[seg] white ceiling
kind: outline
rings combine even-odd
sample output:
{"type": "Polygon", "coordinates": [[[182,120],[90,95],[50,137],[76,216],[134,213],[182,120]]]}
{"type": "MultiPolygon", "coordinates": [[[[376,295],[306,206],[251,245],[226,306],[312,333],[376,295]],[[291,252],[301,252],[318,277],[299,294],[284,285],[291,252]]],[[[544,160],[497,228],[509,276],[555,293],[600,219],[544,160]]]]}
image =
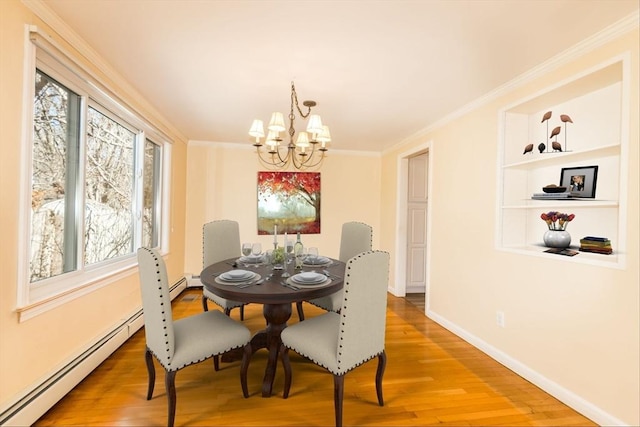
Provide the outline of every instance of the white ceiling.
{"type": "Polygon", "coordinates": [[[462,0],[384,1],[346,0],[342,1],[202,0],[47,0],[43,1],[84,39],[189,140],[249,143],[248,129],[254,117],[268,121],[272,110],[288,114],[290,106],[290,82],[294,80],[300,101],[311,99],[318,103],[315,110],[332,129],[332,149],[380,151],[399,142],[638,9],[639,0],[462,0]]]}

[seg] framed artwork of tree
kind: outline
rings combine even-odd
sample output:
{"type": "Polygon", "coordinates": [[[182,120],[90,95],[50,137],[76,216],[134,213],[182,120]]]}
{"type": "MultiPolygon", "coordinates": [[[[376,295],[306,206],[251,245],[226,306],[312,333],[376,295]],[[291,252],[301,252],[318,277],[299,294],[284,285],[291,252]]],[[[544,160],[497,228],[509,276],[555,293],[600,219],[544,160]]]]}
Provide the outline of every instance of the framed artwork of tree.
{"type": "Polygon", "coordinates": [[[293,234],[299,232],[303,234],[319,234],[321,230],[321,178],[319,172],[284,172],[262,171],[258,173],[258,186],[257,190],[258,202],[258,235],[274,234],[276,225],[278,234],[288,233],[293,234]]]}

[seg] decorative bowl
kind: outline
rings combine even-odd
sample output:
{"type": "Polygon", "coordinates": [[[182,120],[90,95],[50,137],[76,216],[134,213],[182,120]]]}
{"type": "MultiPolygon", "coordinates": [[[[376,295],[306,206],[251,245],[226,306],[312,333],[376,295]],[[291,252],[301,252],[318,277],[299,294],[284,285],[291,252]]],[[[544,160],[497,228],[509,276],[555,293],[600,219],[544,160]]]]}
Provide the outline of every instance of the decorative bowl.
{"type": "Polygon", "coordinates": [[[548,193],[562,193],[566,192],[567,188],[568,187],[554,186],[547,186],[542,188],[543,192],[548,193]]]}

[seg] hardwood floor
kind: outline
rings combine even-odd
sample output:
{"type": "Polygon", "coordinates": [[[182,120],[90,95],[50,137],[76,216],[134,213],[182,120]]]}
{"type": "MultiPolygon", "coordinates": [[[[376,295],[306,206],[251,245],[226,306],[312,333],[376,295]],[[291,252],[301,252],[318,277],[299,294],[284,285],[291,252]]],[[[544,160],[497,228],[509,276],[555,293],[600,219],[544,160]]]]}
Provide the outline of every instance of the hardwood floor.
{"type": "MultiPolygon", "coordinates": [[[[402,299],[388,295],[386,347],[388,361],[383,384],[385,407],[378,407],[374,383],[377,361],[371,361],[348,373],[345,378],[344,425],[407,426],[443,425],[464,426],[478,425],[485,426],[586,426],[595,424],[427,318],[422,310],[402,299]]],[[[249,387],[251,395],[247,400],[242,397],[239,378],[239,362],[221,363],[221,370],[215,373],[211,359],[181,370],[176,377],[177,399],[176,426],[194,425],[205,426],[322,426],[334,424],[332,375],[291,352],[293,379],[289,399],[282,399],[283,373],[279,365],[272,398],[262,398],[260,390],[267,352],[261,349],[253,356],[249,370],[249,387]]],[[[38,426],[149,426],[166,424],[167,399],[164,390],[164,371],[157,365],[157,376],[153,400],[146,401],[147,375],[144,360],[144,329],[140,331],[33,425],[38,426]]],[[[191,288],[173,302],[174,319],[201,312],[200,291],[191,288]]],[[[264,327],[261,305],[253,304],[245,308],[245,324],[254,332],[264,327]]],[[[305,303],[305,315],[310,317],[323,313],[320,309],[305,303]]],[[[294,311],[290,324],[298,322],[294,311]]],[[[231,316],[237,320],[240,314],[235,310],[231,316]]]]}
{"type": "Polygon", "coordinates": [[[425,293],[409,293],[405,295],[405,300],[411,304],[415,306],[424,313],[425,311],[425,293]]]}

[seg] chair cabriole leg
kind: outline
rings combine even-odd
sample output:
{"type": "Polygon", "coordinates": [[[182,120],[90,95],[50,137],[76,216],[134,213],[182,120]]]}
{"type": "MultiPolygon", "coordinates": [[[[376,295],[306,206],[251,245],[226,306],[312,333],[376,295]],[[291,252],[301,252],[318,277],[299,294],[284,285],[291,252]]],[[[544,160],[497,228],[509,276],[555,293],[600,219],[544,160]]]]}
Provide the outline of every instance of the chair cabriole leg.
{"type": "Polygon", "coordinates": [[[213,358],[214,368],[215,371],[219,371],[219,355],[215,355],[213,358]]]}
{"type": "Polygon", "coordinates": [[[248,398],[249,396],[247,378],[248,369],[250,361],[252,354],[252,347],[250,342],[244,346],[243,356],[241,364],[240,375],[242,389],[244,398],[248,398]]]}
{"type": "Polygon", "coordinates": [[[382,385],[382,381],[386,365],[386,352],[383,350],[378,356],[378,365],[376,375],[376,390],[377,394],[378,402],[380,406],[384,406],[383,394],[382,385]]]}
{"type": "Polygon", "coordinates": [[[244,305],[240,306],[240,320],[243,321],[244,321],[244,305]]]}
{"type": "Polygon", "coordinates": [[[146,347],[145,355],[145,359],[148,372],[148,380],[149,378],[148,387],[147,400],[150,400],[152,397],[154,388],[155,380],[155,369],[153,360],[153,356],[150,350],[146,347]]]}
{"type": "Polygon", "coordinates": [[[167,423],[168,427],[173,427],[175,418],[176,406],[176,399],[175,378],[177,371],[166,371],[165,378],[165,385],[168,401],[168,414],[167,423]]]}
{"type": "Polygon", "coordinates": [[[344,390],[344,375],[334,375],[334,395],[335,417],[336,427],[342,427],[343,398],[344,390]]]}
{"type": "Polygon", "coordinates": [[[202,299],[202,303],[203,309],[206,313],[208,310],[207,296],[206,298],[203,294],[202,299]]]}

